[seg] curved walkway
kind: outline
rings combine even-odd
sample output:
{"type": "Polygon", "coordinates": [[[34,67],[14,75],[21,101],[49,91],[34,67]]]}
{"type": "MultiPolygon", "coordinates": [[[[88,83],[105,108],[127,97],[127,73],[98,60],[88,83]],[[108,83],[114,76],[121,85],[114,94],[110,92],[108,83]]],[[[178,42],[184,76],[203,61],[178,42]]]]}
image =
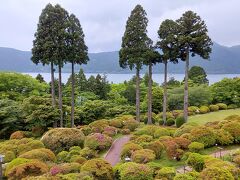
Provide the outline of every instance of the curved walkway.
{"type": "Polygon", "coordinates": [[[121,150],[124,144],[126,144],[130,139],[131,135],[127,135],[125,136],[124,136],[115,140],[110,148],[106,154],[105,153],[104,159],[109,162],[112,166],[116,165],[120,160],[120,156],[121,150]]]}
{"type": "MultiPolygon", "coordinates": [[[[233,152],[239,148],[235,148],[237,149],[228,150],[224,150],[218,151],[214,153],[210,154],[210,156],[212,156],[216,158],[221,158],[226,155],[231,153],[232,152],[233,152]]],[[[181,174],[185,173],[186,172],[192,171],[192,168],[188,166],[182,166],[178,168],[177,167],[177,172],[181,174]]]]}

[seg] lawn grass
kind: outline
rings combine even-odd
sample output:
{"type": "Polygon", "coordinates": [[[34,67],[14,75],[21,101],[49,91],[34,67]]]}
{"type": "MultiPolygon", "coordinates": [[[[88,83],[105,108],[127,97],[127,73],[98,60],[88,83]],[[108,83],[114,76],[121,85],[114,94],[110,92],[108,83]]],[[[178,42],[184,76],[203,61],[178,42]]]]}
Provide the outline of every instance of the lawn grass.
{"type": "Polygon", "coordinates": [[[229,110],[223,110],[215,112],[208,113],[206,114],[202,114],[191,116],[189,117],[189,121],[187,122],[192,122],[196,123],[200,125],[202,125],[208,122],[219,121],[223,120],[227,117],[231,115],[240,115],[240,109],[231,109],[229,110]]]}
{"type": "Polygon", "coordinates": [[[182,166],[185,165],[185,160],[175,161],[177,160],[172,160],[167,157],[166,153],[165,151],[159,160],[156,160],[152,161],[159,164],[163,167],[173,167],[177,168],[182,166]]]}

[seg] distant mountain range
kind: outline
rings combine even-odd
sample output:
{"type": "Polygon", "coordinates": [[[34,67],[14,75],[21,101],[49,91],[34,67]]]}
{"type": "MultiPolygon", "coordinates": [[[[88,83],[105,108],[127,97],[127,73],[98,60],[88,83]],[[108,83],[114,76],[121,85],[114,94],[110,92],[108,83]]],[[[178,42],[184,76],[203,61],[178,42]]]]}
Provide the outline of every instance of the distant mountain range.
{"type": "MultiPolygon", "coordinates": [[[[195,65],[203,67],[207,73],[212,74],[233,74],[240,73],[240,46],[227,47],[214,43],[213,49],[210,60],[204,60],[199,57],[195,57],[191,58],[190,67],[195,65]]],[[[0,47],[0,71],[30,72],[50,72],[49,66],[45,66],[39,65],[37,66],[30,61],[31,55],[31,51],[22,51],[10,48],[0,47]]],[[[85,72],[90,73],[134,73],[127,69],[123,69],[119,67],[119,60],[118,51],[114,51],[112,52],[89,53],[90,60],[87,65],[82,65],[81,68],[83,68],[85,72]]],[[[177,73],[181,74],[184,73],[184,63],[180,62],[179,64],[169,64],[169,73],[177,73]]],[[[153,73],[163,73],[163,64],[159,64],[154,67],[153,73]]],[[[66,64],[63,69],[63,72],[71,72],[71,68],[70,64],[66,64]]],[[[147,67],[143,67],[142,71],[143,73],[147,71],[147,67]]],[[[76,68],[77,72],[80,68],[77,64],[76,68]]]]}

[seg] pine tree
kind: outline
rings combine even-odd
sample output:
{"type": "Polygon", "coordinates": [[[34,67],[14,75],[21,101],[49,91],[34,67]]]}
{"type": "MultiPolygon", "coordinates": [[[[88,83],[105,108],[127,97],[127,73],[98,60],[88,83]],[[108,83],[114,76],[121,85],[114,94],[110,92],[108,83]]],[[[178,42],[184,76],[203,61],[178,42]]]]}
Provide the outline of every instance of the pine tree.
{"type": "Polygon", "coordinates": [[[56,44],[53,39],[55,35],[52,28],[54,21],[53,14],[54,8],[51,4],[47,4],[47,5],[42,11],[41,15],[40,15],[36,33],[34,34],[35,38],[33,42],[32,55],[31,60],[36,64],[43,63],[41,64],[46,65],[50,64],[51,68],[51,90],[52,102],[52,106],[55,107],[56,103],[55,97],[54,82],[54,64],[56,60],[56,58],[53,52],[56,48],[56,44]]]}
{"type": "Polygon", "coordinates": [[[75,15],[71,14],[69,17],[68,37],[67,39],[68,53],[67,57],[68,61],[72,64],[72,73],[71,78],[72,76],[71,84],[72,84],[71,103],[71,127],[75,126],[74,125],[74,101],[75,79],[74,68],[74,64],[86,64],[89,59],[88,56],[88,49],[86,45],[85,44],[84,38],[84,34],[79,21],[76,17],[75,15]]]}
{"type": "Polygon", "coordinates": [[[172,20],[168,20],[168,19],[164,21],[163,21],[158,31],[159,39],[159,40],[157,43],[157,47],[162,50],[162,62],[164,65],[164,80],[163,87],[164,85],[163,102],[163,118],[164,124],[166,124],[166,120],[167,102],[167,65],[169,61],[175,63],[179,62],[178,61],[178,45],[177,38],[178,30],[178,26],[176,22],[172,20]]]}
{"type": "Polygon", "coordinates": [[[204,59],[208,59],[211,52],[211,47],[213,44],[210,38],[207,33],[208,33],[207,27],[204,21],[195,13],[191,11],[188,11],[183,14],[181,18],[177,20],[177,21],[179,28],[178,41],[180,53],[180,56],[181,60],[185,61],[186,66],[185,67],[185,77],[184,98],[184,116],[185,122],[187,122],[188,114],[188,83],[189,61],[189,55],[193,56],[198,55],[204,59]]]}
{"type": "Polygon", "coordinates": [[[119,53],[119,63],[122,68],[126,68],[129,67],[131,71],[132,69],[136,69],[136,120],[140,122],[140,86],[139,88],[140,80],[140,71],[144,62],[146,53],[149,49],[151,42],[147,35],[147,28],[148,20],[146,16],[147,15],[145,11],[141,5],[137,5],[133,10],[131,13],[130,17],[128,19],[126,24],[126,28],[122,41],[121,49],[119,53]]]}

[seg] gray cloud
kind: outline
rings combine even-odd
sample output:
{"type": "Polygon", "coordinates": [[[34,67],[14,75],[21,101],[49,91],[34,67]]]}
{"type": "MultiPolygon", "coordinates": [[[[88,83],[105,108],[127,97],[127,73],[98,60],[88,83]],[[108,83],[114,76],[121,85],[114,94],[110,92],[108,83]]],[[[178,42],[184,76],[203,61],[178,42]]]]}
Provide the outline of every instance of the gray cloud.
{"type": "Polygon", "coordinates": [[[50,2],[54,4],[58,3],[66,9],[69,13],[73,13],[79,18],[86,36],[86,42],[91,52],[119,50],[121,43],[121,38],[124,32],[126,21],[131,11],[135,6],[137,4],[141,4],[147,12],[149,21],[149,25],[148,29],[149,35],[155,42],[157,39],[157,31],[161,22],[166,18],[177,19],[187,10],[192,10],[198,13],[206,22],[208,26],[209,33],[213,40],[221,44],[229,46],[240,44],[240,27],[237,23],[240,16],[239,10],[240,4],[239,0],[186,0],[130,0],[77,0],[13,0],[3,1],[0,2],[0,10],[1,14],[0,19],[1,28],[0,39],[0,46],[16,48],[22,50],[30,50],[32,46],[32,42],[37,25],[39,15],[46,4],[50,2]]]}

